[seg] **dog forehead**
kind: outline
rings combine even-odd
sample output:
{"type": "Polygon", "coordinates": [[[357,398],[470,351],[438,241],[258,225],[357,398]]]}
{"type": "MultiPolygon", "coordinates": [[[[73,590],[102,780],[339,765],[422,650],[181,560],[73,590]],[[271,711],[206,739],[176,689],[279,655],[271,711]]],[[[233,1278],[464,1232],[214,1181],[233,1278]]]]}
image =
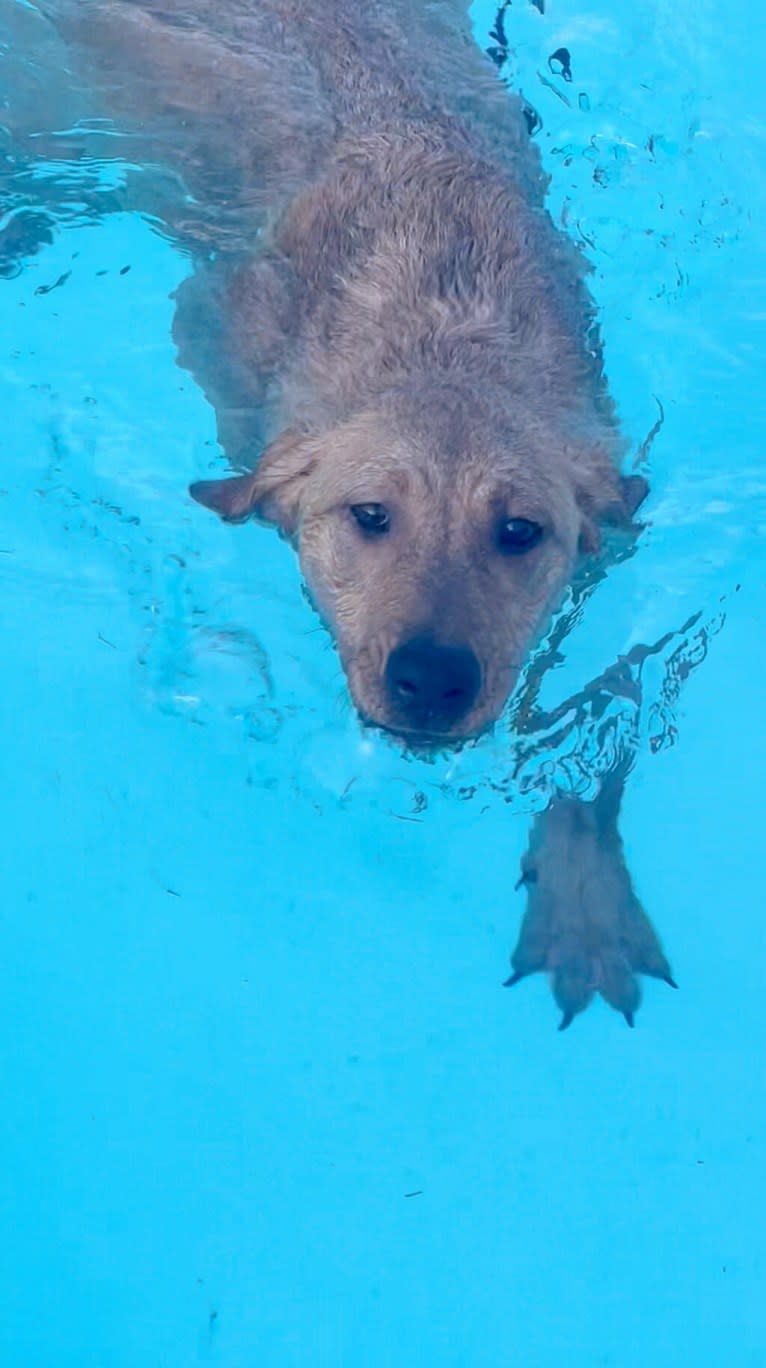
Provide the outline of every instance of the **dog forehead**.
{"type": "Polygon", "coordinates": [[[437,452],[442,460],[464,458],[467,453],[493,442],[501,425],[491,397],[469,390],[463,381],[456,377],[453,383],[426,377],[389,395],[387,416],[393,430],[403,439],[415,445],[425,453],[437,452]]]}
{"type": "Polygon", "coordinates": [[[468,530],[473,526],[484,525],[489,517],[515,509],[526,516],[541,515],[545,521],[548,509],[559,500],[545,472],[536,461],[508,455],[504,459],[482,444],[461,453],[460,459],[447,458],[439,444],[397,438],[390,434],[375,445],[354,443],[335,453],[315,473],[317,503],[328,508],[340,502],[390,501],[407,508],[411,517],[415,516],[422,534],[428,525],[468,530]]]}
{"type": "Polygon", "coordinates": [[[558,483],[567,474],[566,439],[544,411],[513,403],[512,395],[489,386],[468,386],[461,377],[448,384],[441,377],[437,383],[424,381],[391,395],[388,425],[393,441],[407,452],[409,460],[437,480],[446,479],[460,488],[463,498],[472,488],[478,498],[489,498],[494,491],[501,499],[512,485],[526,496],[558,483]]]}
{"type": "Polygon", "coordinates": [[[458,380],[454,387],[421,379],[417,384],[389,392],[378,406],[358,413],[327,432],[318,444],[318,458],[314,471],[312,503],[328,508],[340,502],[401,501],[424,516],[438,508],[441,523],[483,522],[492,511],[515,508],[518,515],[548,519],[567,492],[559,487],[567,474],[562,445],[541,421],[527,422],[521,414],[511,415],[496,395],[471,392],[458,380]]]}

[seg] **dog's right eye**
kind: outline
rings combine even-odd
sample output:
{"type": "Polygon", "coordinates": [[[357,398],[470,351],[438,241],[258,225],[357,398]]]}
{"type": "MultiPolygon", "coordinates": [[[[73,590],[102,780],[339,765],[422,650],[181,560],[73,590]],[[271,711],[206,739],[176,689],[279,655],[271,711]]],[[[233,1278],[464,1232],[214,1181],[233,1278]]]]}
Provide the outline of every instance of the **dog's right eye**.
{"type": "Polygon", "coordinates": [[[355,520],[361,529],[369,534],[380,535],[384,534],[389,530],[390,522],[390,516],[385,506],[379,503],[365,503],[352,505],[350,510],[355,520]]]}

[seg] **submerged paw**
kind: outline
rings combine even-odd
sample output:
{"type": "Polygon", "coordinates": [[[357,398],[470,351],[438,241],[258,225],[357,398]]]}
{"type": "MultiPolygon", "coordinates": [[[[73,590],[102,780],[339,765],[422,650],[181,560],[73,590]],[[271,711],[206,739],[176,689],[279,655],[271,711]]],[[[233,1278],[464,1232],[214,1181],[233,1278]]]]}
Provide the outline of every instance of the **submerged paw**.
{"type": "Polygon", "coordinates": [[[520,882],[527,890],[528,903],[511,963],[512,971],[507,987],[538,971],[550,974],[553,995],[563,1014],[559,1029],[566,1029],[597,993],[632,1025],[642,997],[637,975],[651,976],[676,986],[656,932],[644,912],[632,888],[617,827],[618,803],[612,794],[608,803],[601,798],[590,804],[576,799],[557,799],[534,824],[520,882]]]}

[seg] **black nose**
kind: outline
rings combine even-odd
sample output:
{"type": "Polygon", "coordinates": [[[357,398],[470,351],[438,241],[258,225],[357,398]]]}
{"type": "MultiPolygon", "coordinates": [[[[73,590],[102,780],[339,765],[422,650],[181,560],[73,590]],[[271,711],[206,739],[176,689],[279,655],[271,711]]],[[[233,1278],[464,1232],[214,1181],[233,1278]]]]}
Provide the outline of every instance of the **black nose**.
{"type": "Polygon", "coordinates": [[[448,728],[469,712],[478,694],[481,678],[479,662],[468,648],[439,646],[424,638],[415,638],[394,650],[389,657],[385,673],[387,689],[397,717],[401,719],[403,725],[420,730],[448,728]]]}

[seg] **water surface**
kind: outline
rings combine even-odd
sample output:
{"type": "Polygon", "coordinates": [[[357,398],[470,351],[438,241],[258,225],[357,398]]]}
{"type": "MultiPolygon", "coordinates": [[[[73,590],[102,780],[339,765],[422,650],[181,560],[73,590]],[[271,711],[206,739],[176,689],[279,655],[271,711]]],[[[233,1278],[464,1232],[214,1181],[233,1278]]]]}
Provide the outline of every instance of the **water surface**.
{"type": "MultiPolygon", "coordinates": [[[[612,388],[635,451],[664,415],[649,452],[652,493],[640,549],[595,590],[547,678],[532,735],[504,726],[477,746],[430,764],[405,758],[355,721],[332,645],[303,598],[292,554],[269,530],[223,528],[185,499],[187,481],[207,472],[216,449],[213,413],[173,356],[171,294],[190,268],[160,226],[118,208],[128,163],[124,144],[65,162],[8,144],[2,170],[0,382],[5,419],[0,475],[2,811],[4,1105],[0,1124],[1,1360],[9,1368],[363,1365],[640,1365],[765,1363],[762,807],[766,488],[764,456],[765,97],[758,54],[765,24],[750,7],[562,0],[549,13],[520,3],[504,11],[504,33],[515,48],[503,65],[537,113],[554,214],[589,250],[612,388]],[[649,983],[635,1032],[598,1003],[563,1037],[544,981],[501,991],[524,899],[513,891],[530,818],[556,786],[589,792],[614,735],[637,745],[622,826],[638,892],[661,932],[682,990],[649,983]],[[567,711],[562,728],[544,718],[632,649],[657,645],[633,658],[642,696],[567,711]]],[[[17,45],[4,55],[11,111],[41,58],[17,45]]],[[[502,58],[494,4],[473,6],[476,38],[502,58]]],[[[2,20],[10,33],[20,9],[4,0],[2,20]]]]}

